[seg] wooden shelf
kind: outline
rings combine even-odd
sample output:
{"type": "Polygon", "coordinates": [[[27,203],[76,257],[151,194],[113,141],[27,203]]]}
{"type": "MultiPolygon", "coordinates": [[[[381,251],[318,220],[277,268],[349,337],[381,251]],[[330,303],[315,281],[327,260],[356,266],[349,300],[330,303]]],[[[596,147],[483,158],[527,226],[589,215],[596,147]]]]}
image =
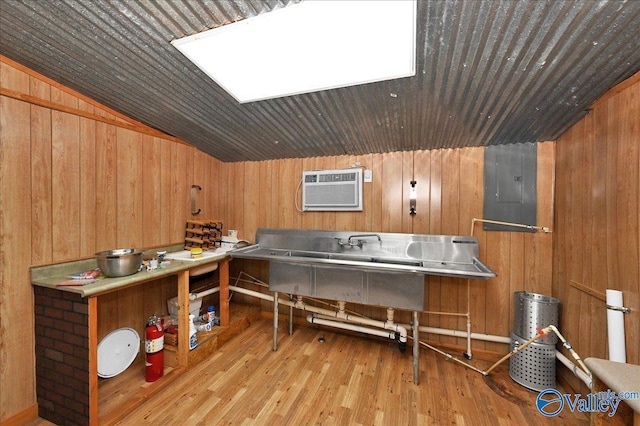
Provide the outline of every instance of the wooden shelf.
{"type": "Polygon", "coordinates": [[[226,327],[216,326],[210,332],[198,332],[199,345],[189,352],[187,366],[183,368],[168,366],[169,364],[177,366],[177,346],[165,345],[165,363],[164,376],[153,383],[145,382],[145,352],[141,351],[132,365],[122,373],[114,377],[106,379],[99,379],[98,386],[99,425],[108,425],[113,424],[120,420],[131,410],[169,385],[187,370],[206,359],[225,343],[240,333],[252,323],[260,318],[260,306],[240,304],[232,304],[229,312],[230,322],[226,327]]]}

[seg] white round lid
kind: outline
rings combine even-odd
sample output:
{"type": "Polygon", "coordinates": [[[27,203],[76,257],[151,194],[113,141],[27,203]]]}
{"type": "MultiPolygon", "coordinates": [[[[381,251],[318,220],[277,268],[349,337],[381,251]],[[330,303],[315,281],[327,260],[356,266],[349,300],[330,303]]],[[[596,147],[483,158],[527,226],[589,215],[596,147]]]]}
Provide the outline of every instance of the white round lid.
{"type": "Polygon", "coordinates": [[[128,368],[135,359],[140,349],[140,339],[138,333],[133,328],[121,328],[113,331],[103,338],[98,346],[98,355],[97,364],[98,376],[104,378],[108,378],[116,376],[128,368]]]}

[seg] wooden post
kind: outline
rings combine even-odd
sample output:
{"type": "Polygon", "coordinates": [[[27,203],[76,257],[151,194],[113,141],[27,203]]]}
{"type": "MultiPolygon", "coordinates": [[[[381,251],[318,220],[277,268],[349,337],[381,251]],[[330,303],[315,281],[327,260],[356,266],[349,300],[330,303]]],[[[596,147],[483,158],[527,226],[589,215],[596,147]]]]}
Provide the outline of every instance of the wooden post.
{"type": "Polygon", "coordinates": [[[220,261],[219,268],[220,292],[219,290],[220,308],[220,326],[229,326],[230,321],[229,318],[229,258],[225,258],[220,261]]]}
{"type": "Polygon", "coordinates": [[[99,413],[98,408],[98,377],[97,373],[98,345],[98,297],[90,297],[88,301],[89,302],[88,323],[89,330],[88,335],[89,374],[89,419],[90,425],[99,425],[98,418],[99,413]]]}

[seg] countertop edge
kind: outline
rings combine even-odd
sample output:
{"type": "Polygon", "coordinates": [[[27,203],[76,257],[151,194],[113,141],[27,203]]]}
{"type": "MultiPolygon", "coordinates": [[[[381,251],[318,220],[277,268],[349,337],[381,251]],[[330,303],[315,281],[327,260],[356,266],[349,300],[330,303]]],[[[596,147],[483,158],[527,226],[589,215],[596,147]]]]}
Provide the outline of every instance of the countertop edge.
{"type": "MultiPolygon", "coordinates": [[[[640,375],[640,365],[616,362],[597,358],[586,358],[585,363],[592,372],[598,378],[613,391],[617,393],[624,392],[640,392],[640,383],[637,379],[640,375]]],[[[640,399],[629,399],[624,401],[637,413],[640,413],[640,399]]]]}
{"type": "Polygon", "coordinates": [[[146,281],[153,280],[173,275],[211,263],[216,263],[230,257],[227,251],[195,261],[189,261],[171,260],[170,266],[152,271],[141,271],[125,277],[109,278],[101,278],[94,282],[89,284],[74,286],[62,286],[58,284],[70,279],[71,274],[97,268],[97,259],[88,259],[43,266],[30,267],[32,285],[54,289],[78,294],[82,297],[90,297],[113,291],[123,287],[146,281]]]}

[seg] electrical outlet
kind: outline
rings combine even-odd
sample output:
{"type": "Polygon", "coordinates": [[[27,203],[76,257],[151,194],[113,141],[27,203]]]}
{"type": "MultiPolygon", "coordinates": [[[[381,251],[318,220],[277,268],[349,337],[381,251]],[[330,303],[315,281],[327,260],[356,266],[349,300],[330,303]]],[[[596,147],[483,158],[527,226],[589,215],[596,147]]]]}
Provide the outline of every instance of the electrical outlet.
{"type": "Polygon", "coordinates": [[[369,169],[365,169],[364,172],[364,182],[367,183],[371,183],[372,181],[372,171],[369,169]]]}

